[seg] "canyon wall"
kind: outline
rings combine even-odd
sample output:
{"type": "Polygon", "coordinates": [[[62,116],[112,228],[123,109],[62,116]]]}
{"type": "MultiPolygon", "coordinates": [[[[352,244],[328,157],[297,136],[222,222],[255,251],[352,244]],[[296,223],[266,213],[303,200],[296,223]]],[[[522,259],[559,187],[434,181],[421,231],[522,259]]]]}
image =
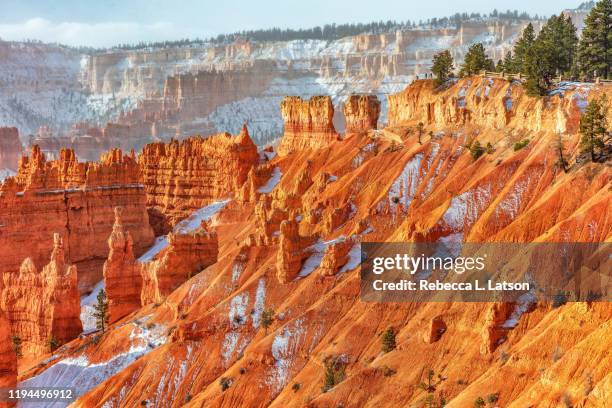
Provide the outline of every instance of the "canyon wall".
{"type": "MultiPolygon", "coordinates": [[[[17,360],[13,345],[12,336],[9,323],[4,312],[0,311],[0,387],[13,388],[16,386],[17,380],[17,360]]],[[[7,408],[15,405],[3,402],[0,402],[0,407],[7,408]]]]}
{"type": "Polygon", "coordinates": [[[153,233],[148,221],[145,190],[139,173],[139,169],[134,157],[124,156],[120,150],[114,150],[103,156],[99,163],[79,163],[73,150],[63,149],[58,160],[48,161],[36,145],[29,156],[24,156],[20,161],[17,175],[4,181],[0,188],[0,272],[17,272],[24,258],[31,258],[36,268],[41,268],[46,262],[54,233],[59,233],[65,242],[66,261],[79,267],[79,288],[84,292],[102,278],[102,265],[107,256],[109,250],[104,238],[111,234],[114,219],[113,207],[124,206],[124,224],[130,229],[135,242],[134,251],[138,256],[153,243],[153,233]]]}
{"type": "Polygon", "coordinates": [[[333,124],[334,108],[330,96],[316,96],[306,101],[299,97],[286,97],[281,104],[281,113],[284,123],[285,132],[281,141],[277,149],[278,155],[285,156],[293,151],[311,148],[315,149],[325,147],[339,138],[333,124]]]}
{"type": "Polygon", "coordinates": [[[450,125],[458,126],[473,125],[492,130],[512,129],[532,132],[545,131],[563,133],[577,133],[581,112],[586,106],[590,92],[594,89],[593,84],[569,85],[564,89],[556,91],[548,98],[529,98],[520,83],[484,77],[472,77],[459,80],[456,84],[441,91],[434,91],[432,82],[425,80],[416,81],[400,93],[389,96],[389,127],[418,122],[438,128],[450,125]],[[572,97],[562,97],[567,93],[572,97]]]}
{"type": "MultiPolygon", "coordinates": [[[[94,367],[122,367],[115,375],[90,382],[74,406],[141,404],[143,400],[163,406],[214,404],[220,406],[407,406],[421,404],[428,393],[419,387],[431,368],[442,383],[448,405],[471,406],[480,398],[504,406],[605,406],[611,361],[608,357],[610,309],[605,302],[552,302],[526,297],[516,302],[366,302],[361,299],[360,242],[386,242],[433,241],[449,243],[480,242],[606,242],[612,237],[609,161],[596,163],[582,161],[578,145],[580,137],[574,124],[586,102],[610,90],[604,85],[564,87],[564,96],[551,94],[539,111],[539,99],[522,96],[514,88],[506,95],[509,84],[489,78],[464,78],[441,92],[420,81],[397,97],[416,94],[425,106],[410,106],[410,97],[396,105],[394,126],[333,141],[317,150],[299,149],[289,155],[272,157],[249,172],[252,178],[271,179],[268,187],[227,204],[214,221],[218,245],[218,261],[195,276],[182,275],[179,286],[154,305],[147,305],[114,327],[94,346],[87,338],[74,344],[94,367]],[[567,130],[560,136],[568,168],[558,166],[557,126],[567,130]],[[330,389],[325,391],[327,366],[343,373],[330,389]],[[395,349],[380,351],[388,328],[395,334],[395,349]],[[480,157],[473,157],[468,148],[475,141],[488,148],[480,157]],[[143,350],[137,362],[121,357],[130,350],[143,350]],[[515,149],[515,142],[529,139],[526,145],[515,149]],[[510,106],[517,116],[505,116],[510,106]],[[424,123],[421,136],[417,130],[418,122],[424,123]],[[482,100],[475,99],[480,83],[482,100]]],[[[27,381],[43,382],[72,361],[76,352],[67,351],[27,381]]],[[[167,248],[160,251],[153,262],[171,255],[167,248]]],[[[603,288],[610,278],[603,272],[598,278],[603,288]]],[[[73,381],[71,372],[63,381],[73,381]]]]}
{"type": "Polygon", "coordinates": [[[22,354],[30,357],[45,354],[77,337],[82,331],[82,326],[80,318],[80,299],[77,284],[77,267],[66,263],[63,242],[60,234],[53,234],[53,245],[50,262],[39,272],[30,257],[24,260],[18,272],[6,272],[2,275],[3,283],[0,306],[8,318],[12,335],[21,338],[22,354]]]}
{"type": "Polygon", "coordinates": [[[138,159],[147,196],[147,205],[152,224],[157,234],[169,232],[169,227],[193,212],[216,200],[228,198],[238,191],[247,179],[248,173],[259,159],[256,147],[252,141],[245,125],[239,135],[234,136],[227,133],[208,137],[192,137],[180,142],[175,140],[168,143],[155,143],[146,145],[138,159]]]}

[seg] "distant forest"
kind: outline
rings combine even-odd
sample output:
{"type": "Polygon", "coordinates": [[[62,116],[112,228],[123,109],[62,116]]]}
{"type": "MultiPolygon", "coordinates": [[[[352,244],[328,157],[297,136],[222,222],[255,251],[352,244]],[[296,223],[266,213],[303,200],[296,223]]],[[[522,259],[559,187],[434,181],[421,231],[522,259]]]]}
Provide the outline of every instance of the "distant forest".
{"type": "MultiPolygon", "coordinates": [[[[221,34],[215,37],[204,39],[198,38],[151,42],[142,42],[131,44],[121,44],[109,48],[77,47],[55,44],[62,47],[69,48],[84,53],[93,53],[114,50],[130,50],[157,49],[173,47],[195,47],[207,44],[228,44],[240,39],[252,41],[265,41],[316,40],[336,40],[344,37],[362,34],[377,34],[392,33],[398,30],[454,28],[466,22],[478,22],[495,20],[516,23],[538,20],[546,20],[545,16],[531,15],[526,12],[519,12],[518,10],[501,12],[495,9],[488,14],[474,13],[459,13],[446,17],[415,21],[407,20],[398,22],[394,20],[365,23],[329,24],[303,29],[282,29],[277,27],[265,29],[243,31],[227,34],[221,34]]],[[[590,10],[594,5],[595,1],[585,1],[578,6],[577,10],[590,10]]],[[[43,43],[37,40],[30,40],[31,43],[43,43]]]]}
{"type": "Polygon", "coordinates": [[[329,24],[303,29],[290,29],[272,28],[244,31],[227,34],[222,34],[205,40],[201,39],[183,39],[174,41],[152,42],[142,42],[135,44],[120,44],[113,49],[134,50],[149,48],[181,47],[202,45],[206,43],[221,44],[227,44],[239,39],[243,39],[251,41],[283,41],[312,39],[317,40],[334,40],[349,36],[368,33],[375,34],[391,33],[400,30],[419,28],[432,29],[457,27],[466,22],[472,22],[492,20],[500,20],[514,22],[521,22],[531,20],[543,20],[544,18],[537,15],[531,17],[528,13],[508,10],[504,12],[494,10],[490,14],[470,13],[457,13],[449,17],[435,18],[417,22],[408,20],[400,22],[392,20],[367,23],[329,24]]]}

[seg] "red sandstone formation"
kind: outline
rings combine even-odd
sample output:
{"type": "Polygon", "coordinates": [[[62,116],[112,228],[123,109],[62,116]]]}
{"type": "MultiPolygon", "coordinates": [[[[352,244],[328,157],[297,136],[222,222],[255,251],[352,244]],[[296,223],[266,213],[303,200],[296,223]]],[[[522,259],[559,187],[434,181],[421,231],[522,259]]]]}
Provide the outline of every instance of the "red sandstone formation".
{"type": "Polygon", "coordinates": [[[138,256],[153,243],[153,232],[149,224],[145,204],[145,190],[140,177],[138,165],[133,157],[123,156],[120,150],[114,150],[103,156],[100,163],[79,163],[73,150],[63,149],[58,160],[48,162],[36,145],[30,157],[22,157],[17,175],[6,180],[0,187],[0,271],[17,272],[23,260],[28,256],[39,269],[45,263],[53,234],[58,233],[64,238],[67,261],[79,266],[79,287],[84,292],[102,278],[102,265],[108,254],[105,238],[110,235],[114,219],[113,208],[120,205],[124,208],[123,223],[130,231],[134,239],[134,251],[138,256]]]}
{"type": "MultiPolygon", "coordinates": [[[[15,352],[13,348],[12,336],[9,323],[4,313],[0,309],[0,388],[13,388],[16,386],[17,374],[17,361],[15,352]]],[[[12,406],[12,405],[8,403],[0,402],[0,407],[5,408],[12,406]]]]}
{"type": "Polygon", "coordinates": [[[112,232],[108,239],[109,253],[108,258],[104,264],[103,273],[106,291],[109,304],[109,322],[112,323],[118,320],[136,310],[140,307],[140,293],[142,289],[142,279],[140,269],[141,266],[135,261],[133,251],[133,241],[130,232],[125,229],[122,222],[122,217],[123,209],[120,207],[115,207],[115,220],[112,232]]]}
{"type": "Polygon", "coordinates": [[[11,333],[19,337],[22,342],[22,351],[24,355],[33,356],[44,354],[50,351],[52,338],[59,346],[75,338],[82,332],[82,326],[80,318],[80,300],[77,284],[77,266],[66,264],[62,238],[58,233],[53,236],[54,243],[50,262],[39,272],[30,258],[25,259],[18,273],[5,272],[3,276],[3,288],[0,306],[7,316],[10,323],[11,333]]]}
{"type": "Polygon", "coordinates": [[[280,283],[287,283],[293,281],[298,275],[302,267],[304,260],[310,256],[311,252],[308,248],[316,242],[317,237],[300,236],[298,223],[294,220],[285,220],[280,225],[280,244],[277,256],[277,277],[280,283]]]}
{"type": "Polygon", "coordinates": [[[320,270],[320,274],[324,276],[333,276],[348,262],[348,253],[355,244],[354,240],[350,239],[342,239],[328,246],[321,261],[320,270]]]}
{"type": "Polygon", "coordinates": [[[305,102],[301,97],[285,97],[281,104],[281,114],[283,118],[285,128],[285,132],[277,150],[279,155],[284,156],[296,150],[311,148],[315,149],[324,147],[337,140],[339,136],[336,131],[333,124],[334,108],[330,96],[316,96],[305,102]]]}
{"type": "Polygon", "coordinates": [[[158,259],[143,264],[141,270],[143,283],[141,297],[142,306],[152,303],[160,303],[180,285],[207,267],[217,262],[218,252],[218,240],[216,232],[208,231],[204,224],[201,229],[193,233],[170,233],[167,238],[169,243],[168,247],[158,259]]]}
{"type": "Polygon", "coordinates": [[[346,134],[364,132],[373,129],[377,129],[378,118],[380,113],[380,102],[375,95],[351,95],[345,103],[343,110],[346,122],[346,134]]]}
{"type": "MultiPolygon", "coordinates": [[[[522,95],[507,81],[494,81],[487,92],[488,78],[466,78],[436,94],[427,81],[401,93],[420,97],[394,98],[393,126],[377,132],[359,133],[317,150],[296,149],[293,154],[272,159],[267,165],[283,173],[274,189],[255,194],[256,200],[234,200],[217,219],[219,261],[168,294],[158,307],[145,306],[93,344],[90,338],[75,341],[63,357],[87,356],[93,364],[119,364],[117,357],[143,346],[143,336],[153,349],[89,390],[74,405],[80,407],[96,405],[136,406],[143,403],[174,406],[362,407],[419,406],[428,395],[420,386],[430,368],[438,374],[449,406],[470,407],[479,397],[502,407],[548,406],[607,406],[610,386],[610,324],[612,309],[603,302],[571,302],[557,307],[530,299],[518,303],[400,302],[363,302],[360,297],[362,282],[356,260],[347,242],[443,240],[447,242],[551,242],[566,241],[603,242],[612,240],[610,187],[612,178],[608,164],[577,162],[579,136],[575,131],[581,103],[609,90],[603,85],[591,87],[586,97],[581,88],[548,98],[545,104],[522,95]],[[555,164],[557,129],[566,128],[563,138],[569,169],[567,174],[555,164]],[[328,362],[344,369],[341,381],[323,393],[328,362]],[[472,139],[493,147],[475,161],[466,148],[472,139]],[[383,333],[393,327],[397,348],[381,353],[383,333]],[[516,152],[513,147],[518,137],[530,139],[529,145],[516,152]],[[427,127],[419,142],[415,129],[420,121],[427,127]],[[263,322],[264,311],[272,309],[276,318],[263,322]]],[[[44,362],[38,373],[57,362],[44,362]]],[[[158,261],[170,253],[160,252],[158,261]]]]}
{"type": "Polygon", "coordinates": [[[174,140],[167,144],[155,143],[145,146],[139,158],[139,164],[142,172],[147,193],[147,205],[157,234],[168,232],[169,226],[186,217],[194,211],[216,200],[227,198],[238,192],[247,179],[249,173],[258,160],[257,148],[252,141],[245,126],[240,134],[236,136],[225,133],[206,138],[192,137],[180,142],[174,140]]]}
{"type": "Polygon", "coordinates": [[[17,166],[22,150],[22,145],[19,137],[17,128],[13,127],[0,127],[0,170],[7,169],[16,170],[17,166]]]}

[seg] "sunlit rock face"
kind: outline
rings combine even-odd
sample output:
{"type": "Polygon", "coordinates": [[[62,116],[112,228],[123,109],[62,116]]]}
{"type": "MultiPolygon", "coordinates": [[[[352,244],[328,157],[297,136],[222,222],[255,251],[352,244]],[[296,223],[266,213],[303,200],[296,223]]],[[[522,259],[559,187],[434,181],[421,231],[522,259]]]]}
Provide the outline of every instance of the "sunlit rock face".
{"type": "Polygon", "coordinates": [[[228,198],[240,189],[247,179],[249,172],[259,159],[257,148],[251,139],[245,125],[238,136],[225,133],[206,138],[192,137],[180,142],[175,140],[168,143],[155,143],[145,146],[138,160],[147,194],[147,205],[153,226],[158,234],[168,232],[170,227],[196,210],[216,200],[228,198]]]}
{"type": "Polygon", "coordinates": [[[77,266],[67,264],[65,260],[64,244],[60,235],[56,233],[53,237],[53,244],[50,262],[39,271],[30,258],[24,260],[18,272],[6,272],[2,275],[4,288],[2,292],[0,307],[7,316],[12,334],[19,337],[22,343],[22,353],[30,358],[52,351],[50,347],[57,347],[70,341],[78,336],[82,331],[82,325],[79,317],[80,311],[80,301],[77,283],[77,266]],[[55,340],[55,345],[50,344],[55,340]]]}
{"type": "Polygon", "coordinates": [[[346,123],[346,131],[347,135],[352,133],[367,132],[368,130],[377,129],[377,125],[380,113],[380,102],[375,95],[351,95],[344,104],[343,111],[346,123]]]}
{"type": "Polygon", "coordinates": [[[279,155],[286,155],[294,151],[311,148],[315,149],[327,146],[332,142],[336,140],[339,136],[334,127],[333,121],[334,113],[334,108],[330,96],[317,96],[305,101],[299,97],[286,97],[281,104],[281,113],[284,122],[285,132],[277,150],[279,155]]]}
{"type": "Polygon", "coordinates": [[[112,209],[117,206],[124,207],[123,222],[129,229],[134,239],[134,253],[139,256],[153,241],[153,233],[145,206],[146,200],[145,190],[134,156],[124,156],[120,150],[113,150],[103,156],[100,162],[79,162],[73,150],[64,148],[57,160],[48,161],[36,145],[29,156],[24,156],[20,161],[16,176],[5,180],[0,189],[0,270],[16,272],[25,258],[30,258],[39,270],[47,262],[49,249],[53,244],[52,238],[54,233],[59,233],[63,239],[66,261],[79,266],[79,289],[85,292],[102,278],[102,266],[109,252],[106,239],[111,233],[115,217],[112,209]]]}

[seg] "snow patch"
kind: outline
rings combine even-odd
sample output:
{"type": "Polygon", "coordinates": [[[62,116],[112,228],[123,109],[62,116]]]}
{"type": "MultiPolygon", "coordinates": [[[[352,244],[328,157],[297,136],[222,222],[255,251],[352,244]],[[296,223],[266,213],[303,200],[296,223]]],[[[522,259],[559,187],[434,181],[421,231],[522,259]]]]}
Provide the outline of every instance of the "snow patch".
{"type": "Polygon", "coordinates": [[[271,177],[266,184],[258,189],[257,192],[267,194],[267,193],[271,193],[281,180],[282,174],[280,167],[277,166],[273,169],[271,177]]]}

